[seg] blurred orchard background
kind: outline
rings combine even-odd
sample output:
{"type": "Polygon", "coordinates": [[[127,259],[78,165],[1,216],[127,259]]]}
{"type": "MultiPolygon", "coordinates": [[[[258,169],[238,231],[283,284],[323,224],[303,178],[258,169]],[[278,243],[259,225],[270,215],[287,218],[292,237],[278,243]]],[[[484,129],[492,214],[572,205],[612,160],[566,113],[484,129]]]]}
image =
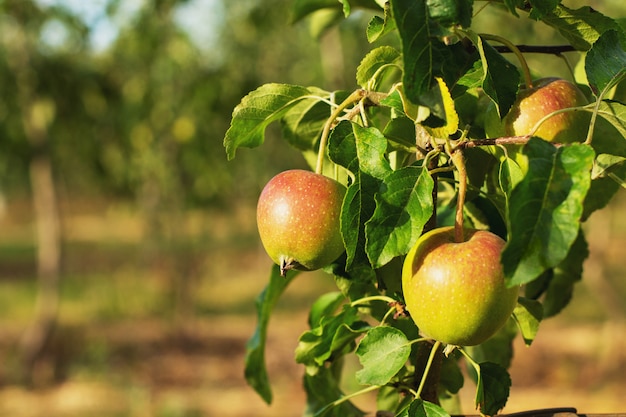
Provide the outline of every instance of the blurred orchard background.
{"type": "MultiPolygon", "coordinates": [[[[293,360],[293,351],[306,325],[308,306],[317,296],[335,287],[331,277],[318,273],[303,274],[281,300],[270,328],[267,360],[276,400],[269,409],[243,381],[244,347],[255,326],[254,300],[265,284],[271,266],[256,236],[255,201],[265,182],[280,170],[307,166],[303,156],[281,144],[272,126],[265,146],[253,152],[240,151],[234,161],[228,163],[221,145],[233,108],[245,94],[267,81],[319,86],[326,89],[353,89],[355,68],[369,47],[363,33],[370,15],[359,11],[333,29],[320,35],[307,21],[289,25],[289,0],[1,0],[0,15],[0,416],[300,416],[305,399],[300,388],[301,369],[293,360]]],[[[587,226],[591,252],[584,279],[576,289],[577,300],[559,317],[545,322],[533,347],[519,346],[512,366],[513,388],[506,412],[567,405],[589,413],[624,412],[626,381],[626,197],[621,193],[608,209],[595,215],[587,226]]],[[[479,15],[482,27],[518,43],[557,44],[561,41],[551,30],[533,32],[526,18],[513,19],[495,11],[479,15]]],[[[530,67],[538,74],[570,77],[562,60],[529,55],[530,67]]],[[[626,18],[624,0],[570,1],[564,3],[572,8],[588,4],[615,18],[626,18]]]]}

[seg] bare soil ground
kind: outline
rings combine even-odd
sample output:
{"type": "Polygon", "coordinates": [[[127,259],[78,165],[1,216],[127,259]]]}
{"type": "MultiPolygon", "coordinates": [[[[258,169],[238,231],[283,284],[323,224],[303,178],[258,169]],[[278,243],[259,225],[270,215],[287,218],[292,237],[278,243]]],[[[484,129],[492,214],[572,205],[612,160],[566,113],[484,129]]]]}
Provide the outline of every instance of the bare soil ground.
{"type": "MultiPolygon", "coordinates": [[[[335,288],[331,278],[313,273],[305,275],[284,294],[271,321],[267,350],[267,363],[274,394],[273,404],[266,405],[245,382],[243,374],[245,346],[255,327],[254,300],[265,284],[269,263],[261,249],[232,238],[232,226],[218,219],[209,228],[214,239],[198,270],[199,277],[195,284],[196,309],[182,321],[166,316],[133,313],[153,303],[152,295],[162,295],[163,289],[133,277],[135,270],[125,264],[125,253],[114,261],[117,270],[107,263],[97,268],[110,269],[84,283],[79,296],[63,301],[61,321],[46,356],[37,367],[35,386],[30,388],[16,383],[15,374],[16,363],[15,346],[32,307],[29,296],[9,312],[0,306],[0,382],[0,416],[23,417],[122,417],[197,417],[289,417],[301,415],[305,404],[301,381],[303,370],[293,359],[298,337],[306,328],[308,306],[318,295],[335,288]],[[98,303],[111,307],[109,297],[114,297],[125,313],[110,317],[90,316],[98,303]],[[110,288],[98,283],[103,279],[111,280],[110,288]]],[[[504,413],[551,407],[574,407],[583,413],[614,413],[626,411],[623,400],[626,389],[626,326],[620,317],[610,317],[597,286],[582,282],[577,289],[577,304],[560,317],[545,321],[534,344],[528,348],[518,339],[511,372],[513,384],[509,401],[504,413]]],[[[113,226],[115,219],[107,218],[105,224],[95,215],[66,220],[67,233],[77,239],[76,232],[91,229],[90,239],[101,240],[100,232],[114,243],[126,238],[132,243],[135,239],[123,233],[136,233],[135,221],[124,227],[113,226]]],[[[615,236],[591,252],[603,254],[597,260],[605,271],[623,276],[624,241],[615,236]]],[[[95,265],[102,261],[96,253],[70,254],[66,262],[73,275],[93,274],[95,265]]],[[[0,281],[12,285],[14,280],[32,273],[34,265],[12,264],[0,265],[0,281]]],[[[464,413],[474,414],[473,402],[474,388],[468,380],[461,393],[464,413]]],[[[255,228],[249,212],[233,220],[243,236],[255,228]]],[[[372,417],[375,411],[370,397],[358,402],[372,417]]],[[[612,299],[623,306],[622,292],[615,292],[612,299]]],[[[591,243],[607,239],[590,237],[591,243]]],[[[620,277],[615,283],[624,285],[620,277]]],[[[158,269],[147,273],[159,274],[158,269]]]]}
{"type": "MultiPolygon", "coordinates": [[[[273,387],[274,401],[270,406],[264,403],[245,382],[243,375],[245,343],[254,330],[254,318],[249,314],[232,314],[193,319],[181,332],[162,320],[137,321],[85,328],[67,328],[61,334],[52,353],[55,357],[40,367],[41,380],[50,380],[49,375],[61,369],[62,377],[57,382],[30,389],[12,384],[0,386],[0,416],[211,416],[228,417],[261,416],[283,417],[301,415],[305,399],[301,384],[302,368],[293,361],[293,354],[299,334],[306,329],[306,310],[293,311],[283,310],[272,320],[267,350],[267,363],[273,387]],[[95,370],[81,367],[80,356],[84,349],[97,349],[98,341],[103,342],[102,362],[95,370]]],[[[535,343],[529,348],[518,342],[511,371],[513,383],[510,399],[505,412],[511,412],[550,407],[573,407],[585,413],[607,413],[624,412],[623,394],[626,387],[624,328],[613,324],[566,324],[555,321],[545,322],[535,343]]],[[[465,413],[473,414],[474,386],[467,381],[461,397],[465,413]]],[[[374,416],[371,398],[364,398],[358,403],[374,416]]],[[[14,329],[4,334],[3,338],[17,335],[14,329]]],[[[5,356],[3,362],[11,360],[5,356]]]]}

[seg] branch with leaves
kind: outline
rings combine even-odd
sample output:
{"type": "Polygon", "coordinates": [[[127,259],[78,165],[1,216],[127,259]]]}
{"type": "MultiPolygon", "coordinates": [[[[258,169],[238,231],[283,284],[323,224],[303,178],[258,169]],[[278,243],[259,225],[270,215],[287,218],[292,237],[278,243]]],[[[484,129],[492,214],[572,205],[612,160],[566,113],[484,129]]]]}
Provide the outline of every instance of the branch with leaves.
{"type": "MultiPolygon", "coordinates": [[[[512,1],[501,3],[513,18],[525,15],[552,28],[566,38],[568,45],[515,45],[500,35],[474,32],[472,2],[462,2],[453,10],[440,1],[392,0],[381,9],[376,2],[336,2],[332,5],[311,1],[294,2],[296,21],[321,8],[350,15],[356,3],[375,10],[366,31],[371,44],[393,34],[399,41],[398,49],[388,45],[375,46],[364,56],[355,74],[359,89],[349,92],[282,84],[267,84],[248,94],[235,109],[224,143],[229,160],[240,147],[255,147],[264,143],[266,126],[279,121],[286,143],[318,156],[312,170],[322,174],[327,163],[347,181],[339,224],[346,252],[325,268],[337,285],[337,292],[322,295],[311,307],[310,329],[300,336],[295,361],[305,366],[304,387],[308,396],[307,409],[315,416],[360,416],[364,414],[351,401],[356,395],[379,391],[377,410],[396,416],[441,416],[460,412],[446,407],[441,398],[455,395],[463,384],[462,360],[475,370],[477,386],[475,406],[482,414],[493,415],[505,406],[511,383],[505,358],[512,358],[512,340],[519,334],[529,346],[536,337],[542,319],[559,313],[571,300],[572,287],[582,278],[584,260],[589,254],[581,226],[591,213],[604,207],[625,183],[626,104],[610,94],[626,76],[626,35],[616,21],[586,7],[572,10],[556,2],[529,1],[519,10],[512,1]],[[498,260],[507,288],[522,288],[510,320],[491,339],[470,348],[428,340],[406,312],[401,269],[409,252],[427,229],[454,225],[456,242],[466,241],[465,230],[488,230],[507,241],[498,260]],[[532,53],[567,54],[580,54],[584,62],[586,101],[583,105],[579,96],[542,115],[520,134],[514,124],[522,110],[521,99],[545,86],[533,79],[523,54],[532,53]],[[356,354],[362,368],[352,377],[365,388],[344,395],[340,383],[342,358],[356,354]],[[516,56],[516,66],[504,56],[512,51],[516,56]],[[474,355],[488,358],[476,363],[474,355]]],[[[264,361],[266,332],[273,305],[299,271],[288,271],[286,281],[274,266],[267,288],[257,302],[259,326],[247,349],[246,378],[268,403],[272,399],[264,361]]]]}

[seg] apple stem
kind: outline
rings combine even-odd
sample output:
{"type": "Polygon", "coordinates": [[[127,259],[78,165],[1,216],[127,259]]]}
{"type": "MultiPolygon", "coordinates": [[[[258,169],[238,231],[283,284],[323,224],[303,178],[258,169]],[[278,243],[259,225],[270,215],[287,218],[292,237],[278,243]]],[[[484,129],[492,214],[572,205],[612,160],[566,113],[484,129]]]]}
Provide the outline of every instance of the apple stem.
{"type": "Polygon", "coordinates": [[[459,347],[459,349],[458,349],[466,359],[471,366],[473,367],[476,372],[480,375],[480,365],[466,352],[463,348],[459,347]]]}
{"type": "Polygon", "coordinates": [[[461,149],[456,149],[450,154],[452,161],[458,172],[459,176],[457,203],[455,217],[455,241],[458,243],[464,242],[463,224],[464,220],[463,212],[467,187],[467,173],[463,154],[461,149]]]}
{"type": "Polygon", "coordinates": [[[592,140],[598,113],[599,111],[599,107],[602,102],[603,96],[601,93],[595,103],[594,109],[592,113],[588,131],[587,136],[584,142],[585,144],[590,145],[592,140]]]}
{"type": "Polygon", "coordinates": [[[348,106],[360,100],[367,95],[367,91],[363,89],[357,89],[353,93],[334,109],[324,125],[320,141],[318,152],[318,157],[315,172],[318,174],[322,174],[323,170],[323,164],[326,152],[326,149],[331,129],[335,121],[348,106]]]}
{"type": "Polygon", "coordinates": [[[361,304],[365,304],[370,302],[371,301],[383,301],[389,304],[392,303],[396,302],[396,300],[390,297],[382,295],[377,295],[375,296],[370,296],[361,298],[351,302],[350,306],[353,307],[361,304]]]}
{"type": "Polygon", "coordinates": [[[500,36],[491,34],[480,34],[479,36],[484,39],[489,40],[495,41],[501,43],[506,46],[509,50],[515,54],[519,61],[522,68],[522,71],[526,86],[528,89],[532,88],[532,79],[529,67],[526,60],[524,56],[518,47],[514,44],[508,40],[500,36]]]}
{"type": "Polygon", "coordinates": [[[433,345],[425,367],[420,382],[419,386],[415,394],[415,398],[420,398],[428,376],[431,367],[434,359],[441,345],[441,341],[436,341],[433,345]]]}

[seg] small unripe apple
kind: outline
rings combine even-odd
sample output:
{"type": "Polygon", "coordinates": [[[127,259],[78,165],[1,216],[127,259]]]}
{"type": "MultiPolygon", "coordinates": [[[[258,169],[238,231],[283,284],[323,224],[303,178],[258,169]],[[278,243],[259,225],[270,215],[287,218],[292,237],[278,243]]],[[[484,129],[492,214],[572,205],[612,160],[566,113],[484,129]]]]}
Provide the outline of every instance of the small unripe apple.
{"type": "MultiPolygon", "coordinates": [[[[552,112],[563,109],[585,105],[588,101],[580,89],[574,84],[566,80],[557,78],[545,78],[534,81],[532,88],[522,90],[511,108],[503,120],[504,132],[506,136],[521,136],[529,134],[538,121],[552,112]]],[[[541,124],[535,135],[549,142],[562,143],[569,143],[585,140],[588,128],[588,118],[581,112],[564,112],[551,117],[541,124]]]]}
{"type": "Polygon", "coordinates": [[[345,251],[340,229],[340,214],[346,188],[338,182],[323,175],[303,170],[288,170],[277,175],[268,182],[261,193],[257,206],[257,224],[260,237],[265,250],[273,261],[280,266],[281,274],[285,275],[288,269],[315,270],[330,264],[345,251]]]}
{"type": "Polygon", "coordinates": [[[406,308],[423,336],[454,346],[470,346],[482,343],[498,331],[506,323],[516,305],[519,287],[508,288],[505,283],[500,257],[505,243],[500,237],[488,231],[481,231],[470,229],[464,229],[464,241],[456,243],[454,227],[440,227],[421,236],[408,254],[403,264],[402,283],[406,308]]]}

